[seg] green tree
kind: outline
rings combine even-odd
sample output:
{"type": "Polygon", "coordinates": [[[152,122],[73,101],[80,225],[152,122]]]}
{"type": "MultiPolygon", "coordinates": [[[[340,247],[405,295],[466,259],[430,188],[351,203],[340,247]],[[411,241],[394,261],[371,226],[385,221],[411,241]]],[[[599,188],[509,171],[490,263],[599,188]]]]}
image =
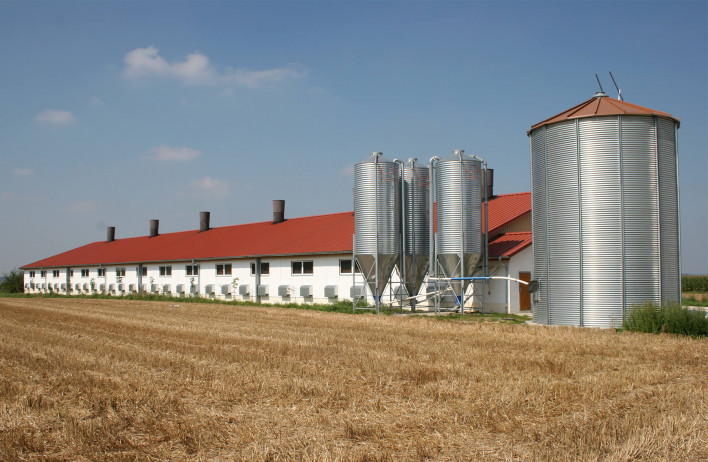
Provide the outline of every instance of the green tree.
{"type": "Polygon", "coordinates": [[[0,292],[7,293],[24,293],[23,284],[24,274],[21,270],[17,269],[13,269],[8,273],[3,274],[3,281],[0,285],[0,292]]]}

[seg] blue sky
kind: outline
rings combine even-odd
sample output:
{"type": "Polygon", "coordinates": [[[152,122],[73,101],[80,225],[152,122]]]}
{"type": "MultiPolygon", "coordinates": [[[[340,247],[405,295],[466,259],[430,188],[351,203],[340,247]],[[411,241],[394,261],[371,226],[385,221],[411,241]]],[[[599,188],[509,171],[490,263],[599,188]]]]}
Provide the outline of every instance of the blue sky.
{"type": "Polygon", "coordinates": [[[670,113],[682,120],[679,132],[683,272],[708,274],[708,2],[524,2],[0,2],[0,199],[0,272],[94,241],[105,239],[105,226],[117,226],[117,238],[148,234],[148,219],[159,218],[161,233],[198,228],[198,211],[211,210],[213,227],[271,219],[271,199],[286,199],[286,217],[292,217],[352,210],[353,164],[366,158],[370,151],[383,151],[387,157],[427,159],[459,148],[484,157],[495,171],[496,193],[530,191],[528,130],[533,124],[590,98],[597,89],[594,73],[598,73],[606,92],[616,95],[607,71],[615,74],[626,101],[670,113]]]}

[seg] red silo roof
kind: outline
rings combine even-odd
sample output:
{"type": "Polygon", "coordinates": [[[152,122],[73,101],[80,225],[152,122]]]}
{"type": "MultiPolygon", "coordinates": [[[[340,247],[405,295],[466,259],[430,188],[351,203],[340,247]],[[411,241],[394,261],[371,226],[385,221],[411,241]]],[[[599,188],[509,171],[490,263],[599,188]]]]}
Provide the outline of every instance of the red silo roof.
{"type": "Polygon", "coordinates": [[[679,125],[680,119],[674,117],[670,114],[612,98],[603,93],[598,93],[590,99],[571,108],[534,125],[531,128],[526,134],[530,134],[533,130],[542,126],[559,122],[566,120],[589,117],[623,115],[656,116],[674,119],[679,125]]]}

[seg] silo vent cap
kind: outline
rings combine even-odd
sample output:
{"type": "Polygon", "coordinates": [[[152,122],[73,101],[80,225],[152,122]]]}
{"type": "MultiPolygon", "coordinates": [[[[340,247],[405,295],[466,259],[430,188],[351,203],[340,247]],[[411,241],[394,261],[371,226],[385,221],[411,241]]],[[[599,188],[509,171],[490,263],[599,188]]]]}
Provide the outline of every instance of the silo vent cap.
{"type": "Polygon", "coordinates": [[[602,91],[598,91],[600,92],[596,92],[593,96],[594,98],[603,97],[607,97],[608,95],[602,91]]]}

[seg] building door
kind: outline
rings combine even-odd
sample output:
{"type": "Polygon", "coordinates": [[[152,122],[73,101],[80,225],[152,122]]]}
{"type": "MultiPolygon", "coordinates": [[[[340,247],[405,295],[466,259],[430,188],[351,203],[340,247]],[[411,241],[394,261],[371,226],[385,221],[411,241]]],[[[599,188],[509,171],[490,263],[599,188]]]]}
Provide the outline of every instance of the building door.
{"type": "MultiPolygon", "coordinates": [[[[528,286],[523,284],[518,284],[519,296],[519,301],[520,311],[527,311],[531,309],[530,298],[531,294],[527,291],[528,286]]],[[[531,275],[530,272],[519,272],[519,279],[528,283],[531,279],[531,275]]]]}

